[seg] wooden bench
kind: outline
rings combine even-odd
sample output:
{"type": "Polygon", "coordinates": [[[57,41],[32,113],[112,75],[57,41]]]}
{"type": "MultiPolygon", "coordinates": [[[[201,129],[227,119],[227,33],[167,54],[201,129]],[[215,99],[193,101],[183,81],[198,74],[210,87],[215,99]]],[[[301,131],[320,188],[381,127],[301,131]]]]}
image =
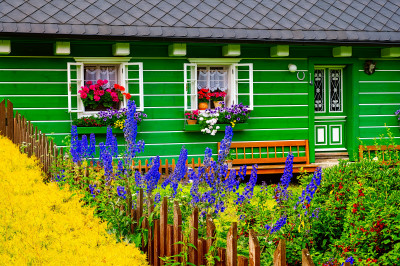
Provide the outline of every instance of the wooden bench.
{"type": "MultiPolygon", "coordinates": [[[[309,147],[308,140],[297,140],[295,141],[275,141],[253,142],[232,142],[231,147],[231,152],[234,156],[231,169],[239,170],[241,165],[247,165],[246,175],[251,174],[252,164],[258,164],[258,174],[275,174],[284,172],[286,158],[290,151],[294,155],[293,166],[293,172],[298,173],[305,170],[308,172],[313,172],[318,166],[314,164],[310,164],[309,153],[309,147]]],[[[218,144],[218,151],[220,148],[220,141],[218,144]]]]}
{"type": "Polygon", "coordinates": [[[400,149],[400,145],[392,146],[394,145],[387,146],[383,145],[379,146],[367,146],[359,145],[359,160],[362,160],[365,156],[363,155],[367,155],[366,158],[368,159],[372,159],[376,157],[384,163],[388,163],[393,160],[397,161],[393,163],[400,163],[396,160],[400,159],[398,157],[396,158],[392,158],[392,154],[393,156],[395,151],[399,157],[400,153],[400,152],[398,152],[400,149]]]}

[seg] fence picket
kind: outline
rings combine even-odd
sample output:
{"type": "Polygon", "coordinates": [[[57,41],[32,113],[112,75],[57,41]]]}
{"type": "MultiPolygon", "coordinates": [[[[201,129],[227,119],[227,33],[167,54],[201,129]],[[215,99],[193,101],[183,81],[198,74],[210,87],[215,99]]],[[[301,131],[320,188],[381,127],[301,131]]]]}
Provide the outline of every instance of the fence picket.
{"type": "Polygon", "coordinates": [[[201,238],[199,239],[198,240],[198,246],[197,244],[198,250],[198,261],[197,265],[207,265],[206,258],[205,254],[206,255],[207,254],[206,250],[207,248],[206,244],[206,240],[202,238],[201,238]]]}
{"type": "Polygon", "coordinates": [[[210,214],[207,214],[206,223],[206,227],[207,233],[206,231],[207,239],[207,247],[206,251],[207,253],[211,250],[210,249],[214,242],[215,238],[215,232],[216,228],[214,223],[213,222],[212,218],[210,214]]]}
{"type": "MultiPolygon", "coordinates": [[[[315,266],[315,265],[312,260],[310,255],[308,249],[302,249],[302,265],[305,266],[315,266]]],[[[344,265],[346,266],[346,264],[344,265]]]]}
{"type": "MultiPolygon", "coordinates": [[[[161,257],[165,257],[166,255],[166,238],[167,228],[168,218],[168,214],[167,197],[164,197],[162,201],[160,212],[160,232],[162,232],[160,236],[160,255],[161,257]]],[[[160,265],[164,265],[163,261],[162,260],[160,265]]]]}
{"type": "Polygon", "coordinates": [[[169,224],[167,226],[167,235],[166,252],[166,256],[169,257],[173,256],[174,251],[173,247],[174,231],[174,226],[169,224]]]}
{"type": "Polygon", "coordinates": [[[286,244],[284,239],[280,239],[278,245],[278,246],[275,251],[273,256],[274,266],[286,266],[286,244]]]}
{"type": "MultiPolygon", "coordinates": [[[[173,225],[174,229],[174,233],[173,238],[174,236],[173,244],[174,242],[174,255],[179,255],[182,249],[182,245],[180,244],[176,244],[177,242],[182,241],[182,227],[181,229],[182,223],[182,217],[181,210],[177,201],[174,201],[174,211],[173,209],[174,215],[174,223],[173,225]]],[[[175,261],[178,262],[182,262],[182,260],[180,257],[176,257],[175,261]]]]}
{"type": "Polygon", "coordinates": [[[198,209],[199,208],[195,207],[191,216],[190,223],[190,243],[196,247],[197,248],[189,247],[189,262],[195,264],[196,264],[197,260],[197,254],[198,234],[198,209]]]}
{"type": "Polygon", "coordinates": [[[6,113],[7,121],[7,130],[6,128],[7,133],[7,137],[13,141],[14,143],[14,125],[13,121],[14,119],[13,108],[13,104],[10,102],[12,101],[7,100],[7,109],[6,113]]]}
{"type": "Polygon", "coordinates": [[[159,266],[160,264],[160,258],[159,260],[160,254],[160,220],[158,219],[156,220],[154,220],[154,258],[153,265],[155,266],[159,266]]]}
{"type": "Polygon", "coordinates": [[[260,264],[260,247],[259,242],[255,233],[253,229],[250,229],[249,232],[249,258],[250,266],[259,266],[260,264]]]}
{"type": "Polygon", "coordinates": [[[248,260],[247,258],[243,256],[239,256],[238,259],[238,266],[248,266],[249,264],[248,260]]]}
{"type": "Polygon", "coordinates": [[[219,266],[226,266],[226,249],[224,248],[218,248],[218,251],[219,261],[217,261],[216,265],[219,266]]]}
{"type": "Polygon", "coordinates": [[[226,258],[226,262],[227,266],[237,266],[237,223],[235,222],[233,222],[231,227],[229,230],[227,237],[227,243],[226,258]]]}

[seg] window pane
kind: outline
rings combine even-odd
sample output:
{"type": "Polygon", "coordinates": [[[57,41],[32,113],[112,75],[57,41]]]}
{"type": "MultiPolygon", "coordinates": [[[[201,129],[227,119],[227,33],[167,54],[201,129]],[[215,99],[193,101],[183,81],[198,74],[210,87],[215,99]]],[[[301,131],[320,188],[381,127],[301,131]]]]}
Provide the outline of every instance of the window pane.
{"type": "Polygon", "coordinates": [[[325,87],[324,70],[322,69],[316,69],[314,73],[314,100],[315,112],[324,112],[325,110],[325,87]]]}
{"type": "Polygon", "coordinates": [[[97,71],[96,66],[85,66],[85,84],[89,81],[91,81],[94,85],[97,81],[97,71]]]}
{"type": "Polygon", "coordinates": [[[342,81],[341,73],[342,73],[340,69],[330,69],[329,79],[330,83],[330,111],[333,111],[338,112],[342,111],[342,90],[341,79],[342,81]]]}

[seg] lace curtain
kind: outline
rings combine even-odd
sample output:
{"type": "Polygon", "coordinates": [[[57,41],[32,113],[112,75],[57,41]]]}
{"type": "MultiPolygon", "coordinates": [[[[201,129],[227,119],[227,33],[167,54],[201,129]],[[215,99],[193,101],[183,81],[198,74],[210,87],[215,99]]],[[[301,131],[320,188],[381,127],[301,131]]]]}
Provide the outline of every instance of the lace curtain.
{"type": "Polygon", "coordinates": [[[116,71],[115,67],[111,66],[95,66],[91,67],[86,67],[85,70],[85,85],[87,81],[91,81],[94,84],[98,82],[96,81],[100,79],[103,80],[108,80],[107,84],[103,85],[104,88],[113,88],[114,84],[117,83],[116,76],[116,71]]]}
{"type": "Polygon", "coordinates": [[[228,86],[228,74],[226,70],[200,70],[198,73],[197,86],[199,90],[203,88],[207,88],[212,92],[217,90],[226,91],[228,86]]]}

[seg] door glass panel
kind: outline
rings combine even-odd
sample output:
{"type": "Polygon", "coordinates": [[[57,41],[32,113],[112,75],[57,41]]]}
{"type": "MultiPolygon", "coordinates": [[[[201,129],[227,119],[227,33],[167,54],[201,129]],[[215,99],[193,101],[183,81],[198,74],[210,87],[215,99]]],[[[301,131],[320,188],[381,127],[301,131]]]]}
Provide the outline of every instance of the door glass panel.
{"type": "Polygon", "coordinates": [[[325,112],[325,93],[324,70],[322,69],[316,69],[314,73],[314,93],[315,97],[314,102],[315,112],[325,112]]]}
{"type": "Polygon", "coordinates": [[[330,69],[329,79],[330,85],[330,94],[329,105],[330,109],[328,110],[335,112],[341,112],[342,110],[342,79],[341,75],[342,71],[339,69],[330,69]]]}

